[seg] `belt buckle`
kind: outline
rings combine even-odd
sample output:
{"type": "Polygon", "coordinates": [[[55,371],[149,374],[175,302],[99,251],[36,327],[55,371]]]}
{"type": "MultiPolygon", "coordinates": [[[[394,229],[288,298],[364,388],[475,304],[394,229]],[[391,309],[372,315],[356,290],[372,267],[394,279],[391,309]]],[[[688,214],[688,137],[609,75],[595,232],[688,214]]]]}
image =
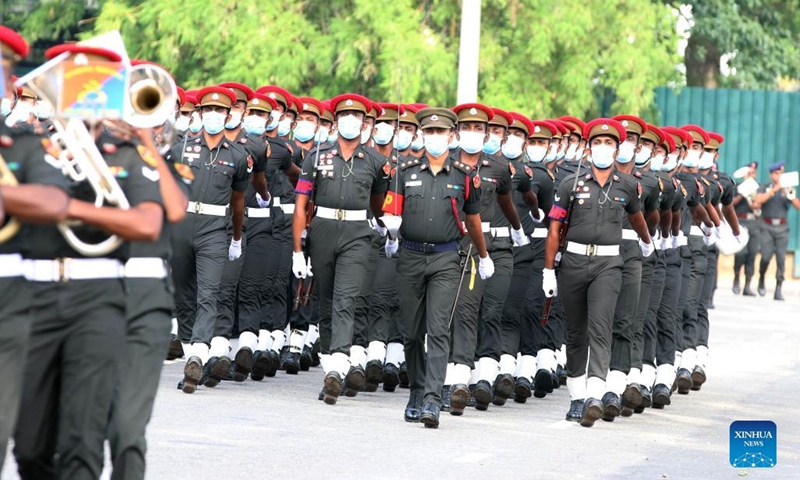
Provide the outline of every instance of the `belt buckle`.
{"type": "Polygon", "coordinates": [[[58,281],[65,283],[69,282],[68,271],[68,267],[71,262],[71,258],[60,258],[56,261],[58,261],[58,281]]]}
{"type": "Polygon", "coordinates": [[[589,256],[594,256],[595,254],[596,249],[596,245],[592,244],[588,245],[587,246],[586,251],[586,255],[589,256]]]}
{"type": "Polygon", "coordinates": [[[425,253],[435,253],[435,244],[427,243],[422,243],[423,251],[425,253]]]}
{"type": "Polygon", "coordinates": [[[335,215],[336,219],[340,221],[344,220],[346,216],[344,210],[340,209],[337,209],[335,213],[335,215]]]}
{"type": "Polygon", "coordinates": [[[195,202],[195,206],[194,211],[195,214],[200,214],[201,210],[202,210],[202,206],[201,202],[195,202]]]}
{"type": "Polygon", "coordinates": [[[772,226],[779,226],[781,223],[779,219],[773,219],[771,220],[772,226]]]}

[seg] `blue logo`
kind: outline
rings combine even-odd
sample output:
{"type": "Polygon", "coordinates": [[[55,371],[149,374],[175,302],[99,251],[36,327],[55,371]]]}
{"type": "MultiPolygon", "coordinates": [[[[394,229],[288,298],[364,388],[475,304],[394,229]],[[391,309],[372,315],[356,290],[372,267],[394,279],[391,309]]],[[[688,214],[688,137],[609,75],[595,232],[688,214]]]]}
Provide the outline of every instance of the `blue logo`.
{"type": "Polygon", "coordinates": [[[777,428],[775,423],[771,421],[734,421],[730,427],[730,464],[736,468],[773,468],[777,462],[777,428]]]}

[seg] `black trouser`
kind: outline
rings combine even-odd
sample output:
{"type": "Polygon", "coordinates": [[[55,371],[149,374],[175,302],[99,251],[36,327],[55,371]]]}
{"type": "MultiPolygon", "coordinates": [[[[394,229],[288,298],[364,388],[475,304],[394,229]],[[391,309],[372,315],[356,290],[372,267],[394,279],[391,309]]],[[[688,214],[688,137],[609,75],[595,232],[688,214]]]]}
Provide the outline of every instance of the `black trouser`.
{"type": "MultiPolygon", "coordinates": [[[[681,246],[678,250],[681,258],[680,269],[681,279],[679,283],[679,288],[676,305],[674,313],[674,323],[676,351],[680,352],[684,350],[683,323],[683,313],[686,306],[693,262],[691,249],[687,246],[681,246]]],[[[670,274],[669,262],[667,273],[670,274]]]]}
{"type": "Polygon", "coordinates": [[[773,255],[776,257],[776,281],[781,284],[784,280],[785,259],[789,236],[789,224],[777,225],[764,224],[761,236],[761,257],[759,273],[762,278],[765,274],[773,255]]]}
{"type": "Polygon", "coordinates": [[[369,316],[369,341],[379,341],[385,343],[390,342],[390,337],[394,336],[393,340],[398,341],[399,306],[397,280],[397,257],[387,258],[384,248],[380,248],[375,270],[375,274],[371,294],[369,298],[370,311],[369,316]]]}
{"type": "Polygon", "coordinates": [[[740,252],[735,255],[734,266],[734,274],[737,279],[742,267],[744,267],[745,279],[747,281],[752,278],[755,273],[755,260],[759,251],[762,220],[739,220],[740,226],[747,227],[749,237],[747,245],[740,252]]]}
{"type": "Polygon", "coordinates": [[[262,305],[266,292],[270,289],[274,272],[269,270],[270,259],[276,255],[276,243],[272,234],[272,219],[268,218],[248,219],[248,228],[246,232],[247,254],[247,259],[242,267],[239,284],[238,301],[239,333],[249,332],[258,335],[260,326],[262,305]]]}
{"type": "MultiPolygon", "coordinates": [[[[241,240],[241,246],[242,250],[241,255],[238,259],[230,260],[226,258],[220,284],[220,288],[218,302],[218,314],[216,323],[214,328],[213,337],[223,337],[229,340],[233,334],[239,332],[234,332],[234,325],[238,312],[238,292],[240,279],[246,257],[249,251],[246,231],[241,240]]],[[[228,245],[232,239],[232,236],[229,232],[228,241],[228,245]]]]}
{"type": "Polygon", "coordinates": [[[145,430],[150,420],[164,358],[168,349],[171,328],[172,290],[167,279],[127,279],[126,334],[126,343],[117,380],[108,431],[113,467],[112,479],[143,479],[145,475],[145,457],[147,448],[145,430]]]}
{"type": "Polygon", "coordinates": [[[297,291],[299,280],[292,273],[289,284],[291,296],[289,297],[291,301],[287,305],[289,310],[288,315],[288,321],[292,329],[307,332],[310,325],[317,325],[318,321],[316,308],[317,306],[317,300],[316,289],[312,287],[308,303],[309,304],[305,304],[305,298],[308,287],[312,277],[305,279],[299,304],[297,304],[297,310],[294,309],[297,299],[297,291]]]}
{"type": "Polygon", "coordinates": [[[514,256],[511,249],[506,250],[494,250],[490,254],[495,267],[494,273],[486,282],[482,300],[479,330],[479,340],[475,354],[475,358],[490,358],[499,362],[501,351],[501,334],[503,309],[512,280],[514,256]]]}
{"type": "Polygon", "coordinates": [[[716,281],[718,250],[716,246],[712,245],[707,248],[707,266],[698,305],[698,325],[697,346],[708,346],[709,330],[709,315],[708,311],[716,281]]]}
{"type": "Polygon", "coordinates": [[[467,366],[471,369],[474,368],[474,363],[478,337],[478,330],[481,302],[487,281],[481,279],[478,271],[479,259],[478,254],[473,247],[471,255],[462,259],[466,262],[466,268],[454,313],[451,328],[450,358],[449,362],[467,366]]]}
{"type": "MultiPolygon", "coordinates": [[[[356,299],[360,293],[367,268],[365,261],[370,252],[370,239],[373,231],[366,222],[340,221],[315,217],[308,228],[311,260],[317,293],[319,319],[320,349],[323,354],[343,353],[349,356],[353,336],[356,299]]],[[[348,372],[338,372],[344,374],[348,372]]]]}
{"type": "Polygon", "coordinates": [[[617,298],[612,333],[612,344],[610,369],[628,374],[632,365],[632,352],[635,334],[635,326],[639,295],[641,287],[642,263],[640,248],[637,241],[629,240],[623,240],[620,250],[620,256],[623,261],[621,287],[617,298]]]}
{"type": "Polygon", "coordinates": [[[400,315],[403,327],[405,357],[412,392],[424,392],[424,401],[442,406],[441,393],[445,377],[449,353],[450,331],[449,321],[461,272],[460,255],[455,251],[432,254],[424,254],[400,249],[397,265],[397,272],[400,315]],[[425,348],[426,344],[427,334],[427,354],[425,348]]]}
{"type": "Polygon", "coordinates": [[[622,280],[622,258],[618,256],[601,257],[596,255],[592,257],[565,252],[559,268],[558,288],[566,314],[567,350],[567,367],[569,377],[579,377],[585,374],[588,359],[588,376],[605,380],[610,364],[614,312],[622,280]]]}
{"type": "Polygon", "coordinates": [[[522,318],[523,306],[526,302],[532,275],[535,255],[535,246],[533,241],[530,245],[513,248],[513,270],[510,287],[508,291],[502,313],[501,354],[516,356],[522,342],[522,318]]]}
{"type": "Polygon", "coordinates": [[[185,343],[193,342],[209,344],[214,332],[218,311],[218,298],[221,279],[228,256],[227,233],[222,229],[196,235],[194,224],[204,219],[198,219],[201,215],[189,214],[185,220],[175,226],[175,233],[172,238],[173,248],[172,271],[175,287],[175,311],[179,325],[178,338],[185,343]]]}
{"type": "Polygon", "coordinates": [[[367,348],[369,340],[370,308],[369,302],[374,283],[379,255],[385,241],[385,237],[381,237],[377,232],[373,231],[370,241],[370,248],[368,256],[361,260],[367,268],[365,272],[361,290],[356,299],[356,303],[354,319],[354,332],[351,344],[367,348]]]}
{"type": "Polygon", "coordinates": [[[125,349],[125,298],[122,280],[80,280],[65,282],[32,282],[32,324],[20,412],[15,431],[14,452],[22,479],[97,479],[102,472],[104,460],[103,448],[112,400],[119,371],[120,352],[125,349]]]}
{"type": "MultiPolygon", "coordinates": [[[[658,255],[662,253],[659,251],[653,253],[648,257],[642,258],[642,271],[641,276],[640,291],[635,318],[634,331],[634,341],[632,345],[631,356],[631,367],[641,369],[643,365],[644,331],[645,319],[652,304],[651,299],[654,293],[654,271],[658,262],[658,255]]],[[[661,280],[662,284],[657,293],[659,300],[663,289],[663,277],[661,280]]]]}
{"type": "MultiPolygon", "coordinates": [[[[656,366],[656,337],[659,332],[660,326],[657,321],[658,312],[661,305],[666,282],[667,282],[666,274],[667,270],[666,263],[666,258],[670,250],[656,250],[653,255],[654,261],[652,271],[652,280],[650,288],[650,296],[644,320],[642,342],[642,364],[656,366]]],[[[670,331],[674,334],[674,327],[670,331]]]]}
{"type": "Polygon", "coordinates": [[[698,340],[698,317],[699,305],[703,284],[705,280],[705,273],[708,266],[707,253],[707,249],[701,236],[693,235],[689,235],[688,245],[692,253],[690,271],[684,308],[682,312],[682,333],[683,337],[682,346],[682,350],[691,349],[696,348],[698,340]]]}
{"type": "MultiPolygon", "coordinates": [[[[268,260],[267,270],[272,274],[272,287],[266,295],[262,310],[264,316],[263,323],[263,328],[271,331],[284,329],[286,325],[290,282],[293,246],[292,231],[292,215],[284,214],[280,208],[273,208],[274,222],[273,235],[275,244],[275,248],[268,260]]],[[[316,266],[312,260],[312,273],[316,276],[316,266]]]]}
{"type": "Polygon", "coordinates": [[[22,276],[11,278],[0,278],[0,376],[3,380],[0,390],[0,472],[3,465],[6,453],[8,440],[12,434],[17,416],[22,389],[23,374],[31,324],[30,309],[30,286],[22,276]]]}

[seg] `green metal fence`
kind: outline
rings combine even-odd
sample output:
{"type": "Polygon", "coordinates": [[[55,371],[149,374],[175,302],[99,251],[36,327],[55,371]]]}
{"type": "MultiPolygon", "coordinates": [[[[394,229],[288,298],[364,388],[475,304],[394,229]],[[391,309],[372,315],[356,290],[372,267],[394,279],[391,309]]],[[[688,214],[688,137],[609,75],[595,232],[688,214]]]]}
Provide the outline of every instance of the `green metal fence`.
{"type": "MultiPolygon", "coordinates": [[[[759,183],[768,182],[768,166],[774,163],[785,162],[787,172],[800,171],[800,93],[749,90],[711,89],[688,87],[678,91],[663,87],[656,89],[656,102],[660,112],[660,125],[680,126],[691,123],[723,135],[726,139],[720,149],[719,169],[729,173],[752,161],[759,162],[759,183]]],[[[800,248],[800,214],[793,208],[789,215],[791,230],[789,249],[796,251],[800,248]]],[[[795,262],[795,276],[800,276],[800,262],[795,262]]]]}

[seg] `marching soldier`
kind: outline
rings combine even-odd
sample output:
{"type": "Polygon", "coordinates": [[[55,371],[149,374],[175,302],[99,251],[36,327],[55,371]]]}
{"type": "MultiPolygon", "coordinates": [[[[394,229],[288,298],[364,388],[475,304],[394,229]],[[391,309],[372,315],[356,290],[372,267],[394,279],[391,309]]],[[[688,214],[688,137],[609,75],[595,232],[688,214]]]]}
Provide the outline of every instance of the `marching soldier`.
{"type": "Polygon", "coordinates": [[[201,109],[203,132],[185,145],[177,144],[171,151],[167,159],[189,166],[195,179],[189,199],[187,218],[176,227],[173,243],[173,273],[176,286],[175,299],[179,328],[179,337],[183,343],[190,341],[189,351],[184,347],[187,360],[184,370],[184,379],[179,386],[186,393],[193,393],[203,378],[207,387],[215,386],[228,375],[231,364],[226,351],[222,357],[211,358],[209,349],[218,315],[217,302],[225,261],[234,259],[241,255],[241,244],[245,205],[244,193],[249,183],[253,160],[224,137],[223,129],[236,96],[230,89],[211,85],[198,91],[198,104],[201,109]],[[233,234],[228,246],[227,233],[230,218],[233,234]]]}
{"type": "Polygon", "coordinates": [[[756,197],[756,202],[761,205],[762,215],[764,226],[762,230],[758,293],[762,296],[766,296],[765,277],[766,271],[774,255],[776,259],[776,286],[774,296],[775,300],[783,301],[782,284],[784,280],[785,258],[789,235],[789,227],[787,223],[787,212],[792,206],[800,211],[800,201],[797,197],[795,188],[783,187],[780,182],[780,177],[784,172],[785,164],[781,162],[770,166],[769,170],[770,182],[761,186],[756,197]]]}
{"type": "MultiPolygon", "coordinates": [[[[45,147],[49,147],[49,141],[33,133],[13,130],[5,125],[4,118],[0,116],[0,323],[0,377],[4,379],[0,395],[0,471],[3,465],[7,449],[7,441],[12,433],[22,391],[23,374],[31,326],[30,305],[32,301],[31,290],[24,277],[23,255],[25,246],[31,241],[26,230],[19,231],[16,222],[54,223],[66,219],[68,199],[65,180],[58,161],[45,147]]],[[[11,104],[15,91],[11,82],[11,74],[16,64],[28,55],[28,43],[16,32],[0,25],[0,54],[2,62],[3,81],[7,87],[3,101],[11,104]]]]}
{"type": "Polygon", "coordinates": [[[321,147],[316,164],[314,158],[307,156],[296,189],[296,208],[293,221],[293,238],[292,271],[299,279],[307,276],[307,262],[302,250],[303,231],[308,228],[307,238],[319,304],[319,322],[321,351],[326,357],[322,364],[326,374],[324,382],[324,401],[334,405],[341,392],[343,378],[347,376],[348,387],[358,391],[365,381],[363,372],[350,369],[349,353],[353,336],[355,305],[366,272],[363,260],[369,253],[372,230],[367,221],[369,209],[379,218],[388,183],[391,165],[360,145],[360,135],[366,126],[364,119],[371,105],[369,100],[359,95],[345,94],[331,99],[331,106],[335,113],[339,138],[337,143],[321,147]],[[312,196],[316,210],[312,223],[307,224],[306,211],[312,196]]]}
{"type": "MultiPolygon", "coordinates": [[[[761,207],[755,200],[756,192],[747,196],[742,195],[738,190],[732,202],[740,225],[746,227],[748,231],[748,242],[744,249],[735,255],[734,266],[733,294],[741,293],[745,296],[756,296],[749,285],[755,273],[755,259],[759,251],[762,221],[760,221],[761,207]],[[744,288],[740,286],[739,279],[742,268],[744,271],[744,288]]],[[[752,162],[746,166],[747,170],[743,182],[750,179],[754,182],[757,177],[758,162],[752,162]]]]}
{"type": "Polygon", "coordinates": [[[561,291],[567,316],[567,384],[572,402],[566,420],[580,421],[583,426],[592,426],[603,414],[604,408],[601,399],[606,390],[605,381],[610,361],[613,317],[622,277],[622,260],[619,255],[623,217],[626,213],[632,228],[641,239],[641,248],[645,256],[651,254],[653,248],[639,202],[640,186],[630,178],[617,175],[612,169],[619,145],[626,139],[625,127],[611,119],[597,119],[586,124],[583,135],[588,141],[592,166],[589,174],[566,178],[559,188],[549,215],[551,221],[546,244],[543,290],[548,297],[556,295],[561,291]],[[557,282],[554,269],[562,225],[570,217],[557,282]],[[586,373],[587,351],[592,351],[589,357],[588,380],[586,373]]]}
{"type": "MultiPolygon", "coordinates": [[[[460,214],[464,214],[468,232],[483,262],[489,259],[480,225],[480,184],[473,169],[448,155],[448,146],[455,134],[456,115],[448,109],[431,107],[420,110],[416,116],[422,128],[426,157],[402,162],[397,173],[397,190],[389,192],[383,210],[402,219],[400,234],[403,240],[397,264],[400,313],[403,324],[406,357],[411,390],[404,417],[407,422],[422,422],[427,428],[437,428],[443,401],[441,396],[448,362],[452,313],[455,304],[460,273],[465,269],[459,262],[470,261],[459,256],[459,240],[465,235],[460,214]]],[[[386,256],[397,254],[398,239],[387,238],[386,256]]]]}

